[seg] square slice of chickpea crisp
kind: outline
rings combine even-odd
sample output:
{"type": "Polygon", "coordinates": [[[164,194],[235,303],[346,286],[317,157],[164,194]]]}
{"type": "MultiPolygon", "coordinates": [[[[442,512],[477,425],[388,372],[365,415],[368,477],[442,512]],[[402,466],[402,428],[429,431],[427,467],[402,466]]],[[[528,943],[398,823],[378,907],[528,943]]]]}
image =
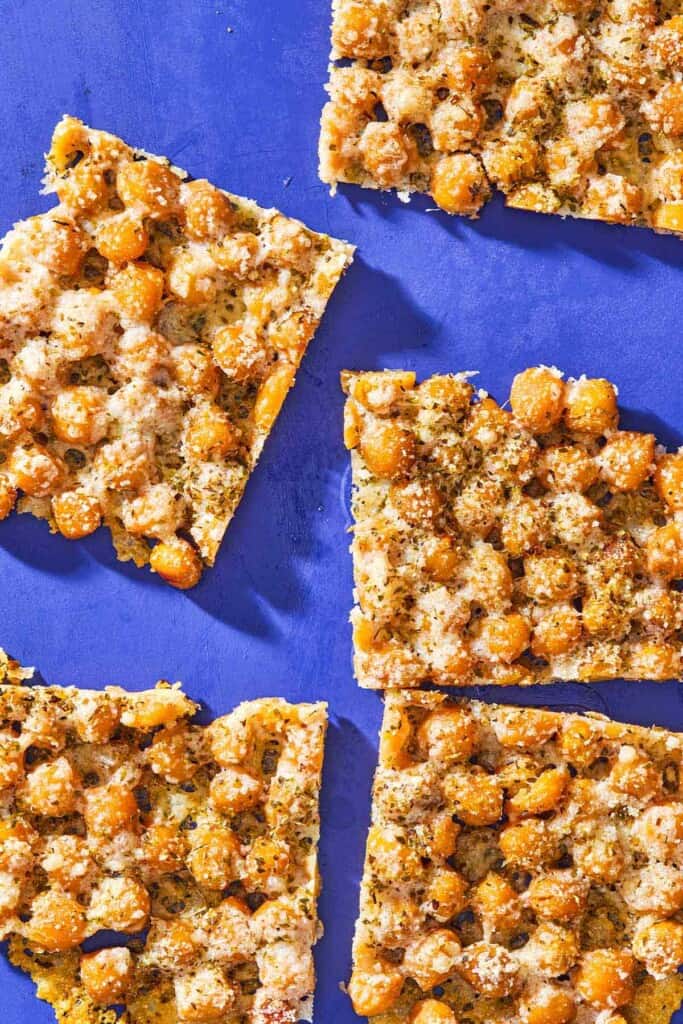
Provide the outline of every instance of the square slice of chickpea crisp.
{"type": "Polygon", "coordinates": [[[204,727],[190,721],[198,707],[175,686],[160,682],[155,690],[132,694],[114,686],[100,692],[57,687],[0,685],[0,939],[9,939],[9,958],[35,980],[38,996],[53,1005],[59,1024],[111,1024],[117,1019],[110,1007],[123,1007],[125,1024],[208,1024],[294,1024],[311,1016],[315,979],[312,949],[321,931],[317,917],[318,799],[326,722],[325,704],[291,704],[279,699],[252,700],[204,727]]]}
{"type": "Polygon", "coordinates": [[[213,564],[223,536],[333,290],[352,257],[352,246],[309,230],[299,222],[218,189],[205,180],[193,180],[166,160],[135,150],[113,136],[66,116],[56,127],[47,161],[46,190],[57,193],[58,207],[20,223],[4,238],[0,258],[0,519],[15,507],[47,519],[52,529],[71,539],[84,538],[103,522],[110,528],[119,558],[149,565],[169,583],[183,589],[197,584],[204,566],[213,564]]]}
{"type": "Polygon", "coordinates": [[[422,0],[333,0],[332,47],[328,102],[323,111],[320,144],[320,177],[334,188],[340,181],[375,188],[428,193],[445,212],[474,217],[497,188],[511,207],[625,224],[648,226],[664,232],[683,233],[683,17],[678,0],[422,0]]]}
{"type": "Polygon", "coordinates": [[[683,788],[681,784],[682,735],[616,723],[600,715],[579,715],[470,702],[434,692],[391,691],[386,698],[360,902],[349,991],[357,1014],[387,1024],[664,1024],[683,998],[683,978],[676,972],[683,961],[683,788]]]}
{"type": "Polygon", "coordinates": [[[564,380],[558,369],[540,366],[519,373],[512,383],[509,411],[469,382],[470,374],[434,376],[417,385],[414,372],[345,372],[345,443],[351,451],[353,475],[353,552],[356,606],[352,613],[356,675],[362,687],[411,687],[429,681],[447,685],[548,683],[558,680],[590,681],[615,678],[662,680],[681,677],[683,632],[683,450],[671,454],[656,446],[655,435],[619,429],[616,387],[604,379],[564,380]]]}

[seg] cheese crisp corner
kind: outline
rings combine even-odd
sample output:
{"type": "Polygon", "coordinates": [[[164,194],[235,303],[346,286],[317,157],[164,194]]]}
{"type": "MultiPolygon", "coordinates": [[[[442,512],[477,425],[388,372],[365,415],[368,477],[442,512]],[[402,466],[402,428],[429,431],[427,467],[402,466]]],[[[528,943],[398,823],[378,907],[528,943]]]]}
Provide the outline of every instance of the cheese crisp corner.
{"type": "Polygon", "coordinates": [[[205,727],[191,723],[197,706],[176,687],[161,683],[155,690],[132,694],[114,686],[100,692],[54,687],[0,685],[0,939],[9,938],[9,958],[35,980],[38,996],[52,1005],[61,1024],[109,1024],[118,1018],[112,1007],[122,1007],[127,1024],[206,1024],[217,1020],[239,1024],[294,1024],[311,1017],[315,978],[312,949],[320,934],[316,906],[319,884],[317,869],[318,798],[326,721],[325,704],[292,705],[280,699],[251,700],[205,727]]]}
{"type": "Polygon", "coordinates": [[[645,226],[668,232],[683,233],[683,18],[678,0],[498,0],[333,0],[332,62],[320,141],[320,176],[329,185],[345,182],[376,188],[429,193],[444,211],[474,217],[496,188],[504,194],[509,207],[645,226]]]}
{"type": "Polygon", "coordinates": [[[508,410],[471,385],[468,374],[435,376],[418,385],[411,371],[346,373],[345,443],[352,452],[354,536],[352,546],[357,605],[352,614],[356,676],[363,687],[413,687],[427,680],[448,685],[483,683],[523,685],[557,680],[664,679],[680,677],[683,642],[683,598],[678,585],[683,575],[683,452],[666,453],[650,434],[619,429],[616,389],[605,379],[564,380],[558,369],[540,366],[515,376],[508,410]]]}
{"type": "Polygon", "coordinates": [[[174,587],[186,588],[198,583],[204,566],[213,564],[224,533],[333,290],[352,257],[352,247],[185,174],[165,160],[133,149],[113,136],[66,116],[56,127],[47,164],[46,191],[57,193],[58,207],[20,223],[4,238],[0,261],[0,519],[15,506],[43,518],[66,538],[79,539],[95,531],[102,521],[110,528],[119,557],[150,566],[174,587]]]}
{"type": "Polygon", "coordinates": [[[354,965],[349,990],[357,1014],[383,1024],[666,1024],[683,999],[683,979],[677,972],[683,961],[683,791],[681,787],[682,735],[625,725],[603,718],[462,701],[437,693],[395,691],[387,695],[354,948],[354,965]]]}

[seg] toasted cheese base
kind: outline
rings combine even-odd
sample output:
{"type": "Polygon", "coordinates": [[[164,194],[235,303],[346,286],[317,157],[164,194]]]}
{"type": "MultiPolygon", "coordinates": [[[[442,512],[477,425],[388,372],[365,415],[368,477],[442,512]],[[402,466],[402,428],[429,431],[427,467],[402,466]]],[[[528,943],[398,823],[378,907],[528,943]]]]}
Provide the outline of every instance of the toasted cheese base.
{"type": "Polygon", "coordinates": [[[61,1024],[89,1024],[114,1020],[110,1006],[124,1006],[124,1020],[136,1024],[196,1024],[213,1020],[292,1024],[311,1016],[315,979],[312,949],[321,931],[316,914],[319,819],[318,798],[326,721],[325,704],[292,705],[276,698],[251,701],[204,727],[190,721],[198,707],[175,686],[160,683],[155,690],[132,694],[112,686],[103,691],[0,685],[0,938],[9,938],[9,958],[33,977],[39,997],[51,1003],[61,1024]]]}
{"type": "Polygon", "coordinates": [[[598,0],[597,4],[574,0],[503,0],[495,4],[474,0],[333,0],[332,61],[320,140],[320,177],[334,187],[341,181],[366,187],[429,193],[446,212],[474,217],[496,188],[504,194],[507,205],[528,210],[646,226],[672,233],[683,233],[683,16],[674,0],[598,0]]]}
{"type": "Polygon", "coordinates": [[[464,1021],[528,1024],[625,1024],[664,1024],[682,1000],[683,980],[676,972],[683,959],[683,802],[680,776],[683,736],[665,731],[624,725],[596,715],[586,716],[468,702],[434,692],[387,693],[354,949],[354,968],[348,990],[358,1014],[385,1024],[453,1024],[464,1021]]]}
{"type": "Polygon", "coordinates": [[[355,672],[362,687],[414,687],[427,680],[447,685],[548,683],[556,680],[665,679],[681,676],[683,598],[676,583],[683,575],[683,453],[664,453],[652,435],[619,430],[615,387],[603,379],[564,380],[556,368],[536,367],[519,374],[512,383],[510,412],[468,382],[468,374],[433,377],[416,386],[414,373],[395,371],[344,374],[346,445],[352,451],[354,536],[352,546],[357,606],[353,611],[355,672]]]}
{"type": "Polygon", "coordinates": [[[57,125],[48,157],[46,187],[60,199],[56,209],[19,223],[4,239],[0,260],[0,518],[9,514],[19,493],[19,509],[48,519],[53,529],[74,540],[93,532],[103,520],[110,529],[120,558],[151,567],[170,583],[184,589],[197,583],[204,565],[212,565],[224,534],[330,296],[352,256],[353,248],[252,202],[227,193],[117,139],[67,116],[57,125]]]}

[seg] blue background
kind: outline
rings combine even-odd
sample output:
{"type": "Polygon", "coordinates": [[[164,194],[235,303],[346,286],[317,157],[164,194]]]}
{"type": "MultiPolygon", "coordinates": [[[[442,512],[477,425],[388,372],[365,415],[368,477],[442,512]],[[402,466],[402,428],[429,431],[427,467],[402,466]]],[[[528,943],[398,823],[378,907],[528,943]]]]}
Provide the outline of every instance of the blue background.
{"type": "MultiPolygon", "coordinates": [[[[505,210],[495,201],[477,222],[450,219],[420,199],[405,207],[396,198],[348,188],[332,199],[317,178],[316,145],[328,55],[329,0],[0,0],[0,112],[0,230],[52,204],[37,195],[52,128],[65,111],[153,152],[167,155],[189,171],[359,245],[357,260],[335,295],[222,548],[216,567],[188,594],[173,591],[147,572],[117,562],[104,531],[78,544],[50,535],[44,523],[18,516],[0,526],[0,643],[24,663],[37,666],[47,682],[144,688],[160,677],[182,680],[188,692],[220,714],[244,698],[279,694],[291,699],[327,699],[332,710],[322,798],[322,916],[327,934],[316,950],[319,976],[315,1024],[348,1024],[356,1019],[338,984],[349,976],[351,942],[381,707],[380,696],[357,689],[351,671],[348,470],[341,439],[340,368],[407,367],[423,374],[480,368],[480,383],[500,399],[506,397],[514,372],[537,362],[558,365],[570,374],[606,375],[619,385],[625,425],[654,430],[669,446],[683,443],[681,242],[647,232],[505,210]]],[[[675,684],[611,684],[490,693],[485,697],[594,709],[634,722],[683,728],[682,689],[675,684]]],[[[4,1017],[9,1023],[52,1021],[50,1008],[35,1001],[32,984],[1,960],[0,979],[4,1017]]]]}

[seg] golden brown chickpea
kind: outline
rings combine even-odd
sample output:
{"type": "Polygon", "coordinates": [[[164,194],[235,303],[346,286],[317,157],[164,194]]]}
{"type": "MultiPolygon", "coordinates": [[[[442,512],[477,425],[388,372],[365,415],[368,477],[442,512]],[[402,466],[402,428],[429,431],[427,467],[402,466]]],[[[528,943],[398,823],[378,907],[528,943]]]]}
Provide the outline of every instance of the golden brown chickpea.
{"type": "Polygon", "coordinates": [[[513,588],[513,581],[506,556],[488,543],[481,543],[473,547],[465,570],[470,598],[489,612],[503,609],[511,600],[513,588]]]}
{"type": "Polygon", "coordinates": [[[360,444],[361,453],[369,471],[380,478],[393,480],[406,475],[412,467],[416,458],[416,443],[415,436],[412,432],[392,421],[367,423],[362,432],[360,444]]]}
{"type": "Polygon", "coordinates": [[[229,379],[239,382],[247,380],[259,374],[264,366],[266,353],[264,341],[240,321],[221,327],[214,336],[212,344],[215,360],[229,379]]]}
{"type": "Polygon", "coordinates": [[[630,616],[628,608],[623,604],[615,601],[612,593],[609,589],[605,588],[583,598],[581,615],[583,628],[590,636],[619,641],[630,631],[630,616]]]}
{"type": "Polygon", "coordinates": [[[50,163],[59,174],[64,173],[76,160],[89,155],[91,151],[87,128],[76,118],[64,115],[53,131],[50,150],[48,157],[50,163]]]}
{"type": "Polygon", "coordinates": [[[62,756],[39,765],[27,775],[22,796],[25,803],[33,813],[53,817],[60,817],[70,814],[75,810],[80,780],[67,758],[62,756]]]}
{"type": "Polygon", "coordinates": [[[625,492],[637,489],[648,477],[653,470],[655,450],[655,435],[624,431],[619,431],[610,436],[600,454],[599,459],[602,477],[611,490],[625,492]]]}
{"type": "Polygon", "coordinates": [[[562,922],[572,920],[582,913],[585,905],[589,887],[587,882],[574,874],[570,870],[558,869],[540,875],[532,880],[527,891],[529,903],[537,916],[562,922]]]}
{"type": "Polygon", "coordinates": [[[653,761],[642,751],[630,746],[626,745],[621,747],[618,758],[613,765],[609,777],[610,785],[619,791],[631,796],[650,801],[658,795],[662,788],[662,779],[661,772],[653,761]]]}
{"type": "Polygon", "coordinates": [[[116,264],[120,264],[140,258],[148,247],[149,241],[149,235],[140,217],[135,213],[128,211],[106,218],[95,230],[95,245],[102,256],[116,264]]]}
{"type": "Polygon", "coordinates": [[[229,1012],[233,1009],[237,998],[237,986],[227,979],[218,966],[207,965],[199,967],[193,974],[186,974],[176,977],[174,984],[175,994],[175,1007],[178,1021],[184,1024],[208,1024],[212,1022],[225,1021],[229,1012]]]}
{"type": "Polygon", "coordinates": [[[431,538],[424,542],[424,568],[428,575],[437,582],[445,583],[452,579],[455,574],[460,563],[460,557],[456,547],[450,537],[445,535],[431,538]]]}
{"type": "Polygon", "coordinates": [[[595,882],[609,885],[619,881],[623,871],[625,860],[622,848],[616,837],[609,835],[591,837],[575,844],[573,851],[574,863],[579,872],[595,882]]]}
{"type": "Polygon", "coordinates": [[[567,787],[569,777],[567,772],[562,768],[548,768],[534,781],[520,790],[511,797],[507,803],[507,811],[512,819],[522,816],[543,814],[558,808],[567,787]]]}
{"type": "Polygon", "coordinates": [[[501,818],[503,807],[503,791],[496,777],[487,774],[483,771],[457,772],[446,775],[443,780],[443,791],[446,799],[452,802],[455,813],[465,824],[475,827],[495,824],[501,818]]]}
{"type": "Polygon", "coordinates": [[[417,479],[404,482],[398,482],[391,485],[389,492],[389,496],[391,503],[402,518],[411,525],[419,526],[435,520],[443,508],[443,499],[437,486],[430,480],[417,479]]]}
{"type": "Polygon", "coordinates": [[[109,189],[105,179],[106,168],[86,158],[73,167],[62,177],[56,178],[55,189],[60,202],[77,214],[90,213],[101,207],[107,197],[109,189]]]}
{"type": "Polygon", "coordinates": [[[575,565],[571,558],[559,551],[549,551],[541,555],[529,555],[524,560],[524,585],[527,595],[536,601],[549,602],[568,600],[575,596],[579,587],[575,565]]]}
{"type": "Polygon", "coordinates": [[[59,532],[68,539],[80,539],[93,533],[100,525],[102,518],[102,510],[98,499],[84,491],[75,490],[61,493],[52,499],[52,512],[59,532]]]}
{"type": "Polygon", "coordinates": [[[498,481],[481,477],[466,484],[453,501],[452,510],[463,533],[470,537],[485,539],[496,525],[499,510],[503,510],[505,500],[502,486],[498,481]]]}
{"type": "Polygon", "coordinates": [[[467,761],[476,748],[479,738],[477,725],[471,713],[462,705],[453,707],[443,706],[432,712],[423,720],[417,732],[418,742],[429,758],[448,762],[467,761]]]}
{"type": "Polygon", "coordinates": [[[118,832],[135,828],[138,816],[138,809],[134,794],[130,789],[116,783],[106,785],[86,790],[84,817],[88,831],[96,835],[111,836],[118,832]]]}
{"type": "Polygon", "coordinates": [[[572,606],[552,608],[539,617],[534,626],[531,642],[531,650],[534,656],[548,660],[569,652],[577,646],[581,638],[582,633],[581,616],[572,606]]]}
{"type": "Polygon", "coordinates": [[[500,833],[499,846],[507,863],[527,869],[535,869],[553,861],[558,857],[557,842],[543,819],[531,818],[514,825],[506,825],[500,833]]]}
{"type": "Polygon", "coordinates": [[[450,214],[458,214],[473,217],[490,197],[490,188],[482,166],[475,156],[464,152],[442,157],[435,165],[432,174],[430,190],[434,200],[441,209],[450,214]]]}
{"type": "Polygon", "coordinates": [[[606,1010],[615,1009],[630,1002],[634,993],[633,976],[635,968],[634,958],[628,950],[615,948],[596,949],[585,954],[575,976],[574,982],[577,990],[582,999],[597,1010],[606,1010]]]}
{"type": "Polygon", "coordinates": [[[453,1010],[447,1004],[439,1000],[430,998],[416,1003],[411,1012],[409,1019],[409,1024],[458,1024],[453,1010]]]}
{"type": "Polygon", "coordinates": [[[654,227],[659,230],[679,233],[683,232],[683,201],[675,201],[673,202],[664,202],[654,211],[653,222],[654,227]]]}
{"type": "Polygon", "coordinates": [[[564,721],[560,737],[560,748],[564,756],[575,766],[582,769],[589,767],[601,754],[602,743],[599,734],[590,721],[579,716],[574,716],[564,721]]]}
{"type": "Polygon", "coordinates": [[[494,723],[494,729],[499,743],[505,747],[533,750],[543,746],[552,738],[559,726],[558,718],[554,713],[527,709],[504,708],[499,710],[494,723]]]}
{"type": "Polygon", "coordinates": [[[212,890],[220,890],[226,888],[235,877],[234,862],[239,853],[240,845],[238,837],[228,828],[216,825],[195,829],[190,836],[190,851],[186,859],[187,866],[198,883],[205,888],[212,890]]]}
{"type": "Polygon", "coordinates": [[[290,850],[287,843],[283,840],[264,835],[256,838],[252,844],[245,858],[244,867],[244,878],[255,891],[268,891],[268,886],[272,886],[274,877],[281,878],[287,875],[291,862],[290,850]]]}
{"type": "Polygon", "coordinates": [[[556,372],[542,366],[528,369],[516,375],[511,388],[510,400],[513,413],[518,421],[533,433],[546,433],[561,420],[564,408],[565,386],[561,378],[556,372]]]}
{"type": "Polygon", "coordinates": [[[262,787],[258,779],[245,770],[234,767],[228,767],[221,770],[211,781],[209,793],[209,799],[214,808],[225,814],[233,815],[256,806],[261,800],[263,796],[262,787]]]}
{"type": "Polygon", "coordinates": [[[516,501],[507,503],[503,513],[501,531],[501,538],[507,552],[514,558],[519,558],[544,542],[547,538],[550,527],[547,511],[534,499],[523,496],[516,501]]]}
{"type": "Polygon", "coordinates": [[[187,782],[192,778],[199,768],[198,758],[193,754],[190,746],[191,734],[183,723],[176,723],[165,727],[155,735],[147,755],[149,764],[155,774],[159,775],[171,784],[179,784],[187,782]]]}
{"type": "Polygon", "coordinates": [[[631,650],[630,663],[631,670],[640,678],[659,680],[673,679],[679,677],[681,662],[681,652],[679,646],[673,643],[651,641],[645,642],[641,641],[634,644],[631,650]]]}
{"type": "Polygon", "coordinates": [[[683,963],[683,923],[666,920],[640,926],[636,932],[631,948],[636,958],[643,962],[648,972],[656,978],[662,978],[675,973],[683,963]]]}
{"type": "Polygon", "coordinates": [[[467,902],[466,896],[467,886],[466,880],[457,872],[448,868],[441,868],[435,870],[425,893],[425,904],[430,916],[441,922],[446,922],[465,909],[467,902]]]}
{"type": "Polygon", "coordinates": [[[199,555],[196,550],[191,544],[180,537],[176,537],[171,541],[160,543],[153,548],[150,557],[150,567],[171,585],[183,590],[193,588],[199,581],[202,574],[202,563],[199,555]]]}
{"type": "Polygon", "coordinates": [[[509,883],[500,875],[490,871],[476,888],[472,896],[471,903],[473,908],[486,925],[496,931],[508,931],[517,927],[521,920],[522,914],[522,908],[518,895],[509,883]]]}
{"type": "Polygon", "coordinates": [[[537,475],[545,487],[554,492],[569,491],[585,492],[597,479],[599,470],[593,458],[580,446],[559,445],[550,447],[542,451],[538,463],[537,475]]]}
{"type": "Polygon", "coordinates": [[[400,875],[410,876],[418,874],[421,867],[419,855],[405,840],[403,835],[390,828],[374,825],[369,830],[367,842],[367,857],[373,871],[381,878],[389,880],[400,875]]]}
{"type": "Polygon", "coordinates": [[[228,272],[240,280],[245,278],[258,266],[261,247],[258,237],[249,231],[237,231],[223,239],[211,249],[212,257],[219,268],[228,272]]]}
{"type": "Polygon", "coordinates": [[[425,991],[445,981],[452,972],[461,950],[461,944],[455,932],[444,928],[439,928],[413,941],[406,949],[402,967],[405,975],[415,980],[421,989],[425,991]]]}
{"type": "Polygon", "coordinates": [[[388,964],[375,964],[370,972],[355,967],[348,986],[348,993],[351,999],[354,1010],[359,1016],[372,1016],[389,1011],[398,1001],[403,985],[403,976],[400,971],[388,964]]]}
{"type": "Polygon", "coordinates": [[[123,1002],[133,979],[134,967],[131,951],[125,947],[114,947],[83,955],[80,962],[80,977],[86,992],[96,1005],[107,1006],[123,1002]]]}
{"type": "Polygon", "coordinates": [[[266,378],[262,381],[258,391],[253,411],[253,419],[256,429],[263,432],[269,431],[278,415],[289,390],[294,382],[296,368],[286,362],[280,361],[266,378]]]}
{"type": "Polygon", "coordinates": [[[46,497],[53,493],[59,486],[65,472],[65,466],[59,457],[51,453],[42,444],[34,443],[27,447],[17,446],[12,451],[6,464],[9,476],[15,486],[31,497],[46,497]]]}
{"type": "Polygon", "coordinates": [[[32,235],[39,250],[36,257],[52,271],[57,274],[68,276],[77,274],[83,262],[86,246],[86,238],[82,231],[71,221],[56,215],[48,219],[41,217],[31,218],[32,235]]]}
{"type": "Polygon", "coordinates": [[[683,539],[679,525],[673,521],[651,532],[646,541],[646,555],[648,572],[654,575],[658,575],[670,580],[683,578],[683,539]]]}
{"type": "Polygon", "coordinates": [[[510,412],[501,408],[495,400],[489,397],[485,397],[469,407],[469,412],[466,425],[466,433],[469,440],[484,450],[488,450],[499,444],[509,432],[512,424],[512,416],[510,412]]]}
{"type": "Polygon", "coordinates": [[[54,400],[50,410],[54,431],[59,440],[71,445],[91,445],[102,439],[106,434],[107,430],[106,403],[106,394],[102,389],[89,386],[74,386],[61,391],[54,400]]]}
{"type": "Polygon", "coordinates": [[[382,188],[392,188],[400,185],[410,165],[410,146],[409,137],[402,130],[400,126],[389,121],[385,122],[371,121],[365,125],[359,141],[358,147],[364,166],[382,188]]]}
{"type": "Polygon", "coordinates": [[[89,909],[89,919],[99,927],[121,932],[136,932],[145,928],[148,922],[151,906],[150,896],[141,882],[129,875],[119,877],[105,877],[93,893],[89,909]]]}
{"type": "Polygon", "coordinates": [[[567,385],[566,393],[565,424],[570,431],[595,435],[602,435],[611,430],[616,428],[618,420],[616,393],[612,384],[604,379],[589,379],[583,378],[567,385]]]}
{"type": "Polygon", "coordinates": [[[660,498],[667,504],[670,509],[675,511],[683,509],[683,452],[664,454],[658,458],[654,478],[655,487],[660,498]]]}
{"type": "Polygon", "coordinates": [[[555,978],[567,973],[575,964],[579,955],[579,942],[574,932],[558,924],[548,921],[542,921],[533,932],[525,949],[525,955],[537,971],[551,978],[555,978]]]}
{"type": "Polygon", "coordinates": [[[152,826],[145,830],[142,838],[141,857],[143,863],[151,872],[159,874],[172,873],[182,868],[185,855],[187,851],[187,843],[184,837],[174,825],[160,823],[152,826]]]}
{"type": "Polygon", "coordinates": [[[554,986],[546,985],[535,991],[527,998],[523,998],[520,1004],[520,1012],[522,1024],[570,1024],[575,1019],[577,1010],[574,999],[570,991],[554,986]]]}
{"type": "Polygon", "coordinates": [[[170,352],[171,363],[176,381],[194,395],[204,392],[213,398],[217,395],[220,385],[220,372],[212,358],[211,351],[202,345],[194,343],[188,343],[173,347],[170,352]]]}
{"type": "Polygon", "coordinates": [[[235,215],[233,208],[227,196],[203,178],[185,184],[182,188],[182,200],[184,207],[186,234],[195,241],[217,240],[227,233],[234,221],[235,215]]]}
{"type": "Polygon", "coordinates": [[[178,176],[167,166],[153,159],[135,161],[132,160],[122,165],[117,174],[116,183],[117,192],[126,206],[141,205],[150,217],[159,218],[167,217],[175,213],[180,182],[178,176]]]}
{"type": "Polygon", "coordinates": [[[195,960],[198,950],[197,930],[191,921],[181,918],[169,921],[163,919],[155,918],[152,922],[146,944],[146,949],[153,950],[154,961],[162,970],[177,971],[178,967],[187,967],[195,960]]]}
{"type": "Polygon", "coordinates": [[[123,313],[131,320],[145,322],[151,321],[160,308],[164,289],[164,275],[162,271],[148,264],[139,262],[129,264],[115,274],[112,280],[111,290],[123,313]]]}
{"type": "Polygon", "coordinates": [[[239,449],[239,434],[226,413],[217,404],[204,404],[194,408],[188,418],[185,441],[188,453],[195,458],[207,461],[214,457],[221,458],[234,454],[239,449]]]}
{"type": "Polygon", "coordinates": [[[683,133],[683,83],[674,80],[663,85],[654,98],[644,106],[649,123],[653,130],[668,135],[679,135],[683,133]]]}
{"type": "Polygon", "coordinates": [[[518,659],[529,645],[530,637],[530,631],[526,620],[520,613],[514,612],[507,615],[485,617],[481,621],[474,651],[487,660],[509,664],[518,659]]]}
{"type": "Polygon", "coordinates": [[[512,994],[517,986],[518,980],[519,966],[504,946],[486,942],[478,942],[464,948],[458,967],[458,971],[472,987],[475,991],[484,996],[497,999],[506,997],[512,994]]]}
{"type": "Polygon", "coordinates": [[[67,951],[79,945],[87,935],[87,924],[82,907],[72,896],[55,889],[49,889],[36,896],[30,907],[31,917],[25,927],[26,938],[34,945],[49,952],[67,951]]]}
{"type": "Polygon", "coordinates": [[[46,845],[41,864],[51,884],[72,893],[77,893],[90,886],[95,869],[95,864],[90,854],[87,840],[74,835],[63,835],[52,838],[46,845]]]}
{"type": "Polygon", "coordinates": [[[14,507],[17,497],[16,489],[12,486],[5,475],[0,474],[0,520],[7,518],[14,507]]]}

